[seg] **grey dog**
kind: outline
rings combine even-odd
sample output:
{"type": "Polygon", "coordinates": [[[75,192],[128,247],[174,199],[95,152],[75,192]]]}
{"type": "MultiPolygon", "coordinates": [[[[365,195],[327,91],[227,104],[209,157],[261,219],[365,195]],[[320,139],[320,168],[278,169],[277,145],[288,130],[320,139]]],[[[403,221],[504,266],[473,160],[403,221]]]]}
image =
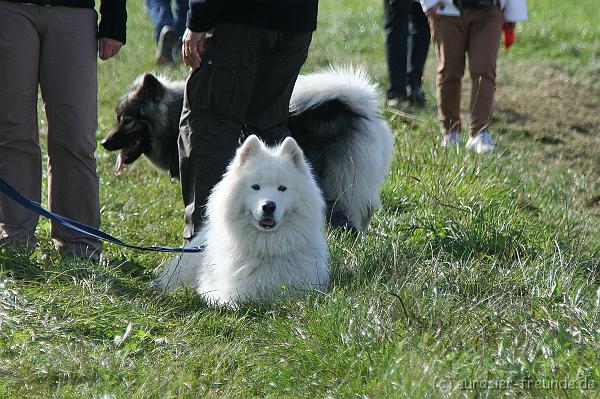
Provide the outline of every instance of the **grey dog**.
{"type": "MultiPolygon", "coordinates": [[[[292,136],[304,151],[327,202],[327,219],[332,226],[341,226],[363,231],[367,228],[375,210],[381,207],[380,192],[385,176],[390,171],[394,140],[386,121],[379,116],[378,89],[361,69],[333,67],[323,71],[298,77],[290,102],[289,127],[292,136]]],[[[180,117],[183,103],[184,81],[172,81],[147,73],[137,78],[129,90],[120,100],[116,108],[116,124],[101,143],[107,151],[120,151],[115,169],[120,170],[123,165],[134,163],[142,154],[158,168],[165,171],[175,178],[179,176],[179,160],[177,144],[180,117]]]]}

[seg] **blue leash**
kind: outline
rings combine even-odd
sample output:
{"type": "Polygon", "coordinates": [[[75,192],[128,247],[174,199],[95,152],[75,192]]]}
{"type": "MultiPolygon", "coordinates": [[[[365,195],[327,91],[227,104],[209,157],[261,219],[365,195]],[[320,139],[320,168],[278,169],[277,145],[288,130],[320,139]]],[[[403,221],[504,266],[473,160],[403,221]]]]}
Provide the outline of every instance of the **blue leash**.
{"type": "Polygon", "coordinates": [[[95,238],[116,244],[124,247],[148,251],[187,253],[196,253],[204,251],[204,246],[196,247],[175,247],[153,246],[139,246],[125,243],[121,240],[93,227],[83,224],[44,209],[41,205],[27,198],[21,194],[0,177],[0,191],[22,206],[34,212],[58,223],[66,227],[95,238]]]}

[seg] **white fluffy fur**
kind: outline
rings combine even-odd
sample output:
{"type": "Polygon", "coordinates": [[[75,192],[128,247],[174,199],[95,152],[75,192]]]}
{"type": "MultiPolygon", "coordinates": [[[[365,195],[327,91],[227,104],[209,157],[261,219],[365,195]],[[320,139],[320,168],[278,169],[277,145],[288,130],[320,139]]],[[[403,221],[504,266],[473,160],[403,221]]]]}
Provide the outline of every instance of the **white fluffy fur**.
{"type": "Polygon", "coordinates": [[[168,291],[182,285],[192,284],[200,295],[212,303],[234,306],[245,300],[271,299],[280,295],[296,294],[310,288],[323,290],[328,282],[329,272],[327,265],[328,251],[324,233],[324,201],[301,150],[292,138],[288,138],[278,147],[268,148],[255,136],[250,136],[238,150],[224,177],[215,187],[210,196],[207,207],[208,220],[205,227],[189,245],[205,245],[205,251],[199,254],[185,254],[172,260],[165,271],[157,279],[155,284],[168,291]],[[268,230],[258,224],[263,216],[261,209],[265,201],[273,201],[277,207],[272,218],[277,224],[268,230]],[[258,185],[260,190],[253,189],[252,185],[258,185]],[[287,187],[283,192],[281,186],[287,187]]]}
{"type": "MultiPolygon", "coordinates": [[[[340,201],[347,212],[353,225],[362,231],[366,230],[374,212],[381,207],[380,190],[384,179],[390,170],[394,143],[393,137],[387,124],[379,115],[379,99],[381,95],[364,70],[349,66],[332,68],[306,75],[300,75],[295,85],[290,103],[290,111],[295,112],[302,112],[320,105],[330,100],[338,100],[343,102],[362,118],[356,132],[347,132],[339,147],[327,150],[329,162],[321,172],[321,183],[328,199],[340,201]]],[[[165,87],[165,97],[156,104],[157,109],[149,111],[161,115],[169,115],[169,102],[181,101],[185,81],[171,81],[161,76],[156,77],[165,87]]],[[[168,131],[166,125],[168,117],[154,119],[153,134],[150,135],[153,149],[161,149],[165,140],[170,140],[159,133],[168,131]]],[[[161,169],[170,170],[170,160],[161,154],[149,153],[145,155],[161,169]]],[[[140,75],[134,83],[129,95],[134,97],[136,90],[142,85],[144,75],[140,75]]]]}
{"type": "Polygon", "coordinates": [[[378,90],[363,70],[350,67],[331,67],[327,70],[299,77],[291,97],[290,110],[301,111],[315,107],[328,100],[337,99],[342,101],[362,117],[358,131],[351,135],[350,142],[340,146],[327,156],[331,159],[322,177],[322,183],[330,199],[339,200],[348,213],[351,221],[359,230],[366,230],[374,211],[381,208],[380,190],[385,177],[390,170],[394,145],[394,140],[388,125],[379,115],[378,90]]]}

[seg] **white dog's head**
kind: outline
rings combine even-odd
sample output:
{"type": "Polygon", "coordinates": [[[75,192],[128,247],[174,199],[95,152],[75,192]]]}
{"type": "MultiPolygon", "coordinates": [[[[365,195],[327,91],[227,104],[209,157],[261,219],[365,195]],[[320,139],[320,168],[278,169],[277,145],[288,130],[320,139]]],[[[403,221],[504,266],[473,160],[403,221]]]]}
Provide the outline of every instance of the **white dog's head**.
{"type": "Polygon", "coordinates": [[[235,156],[222,180],[215,188],[209,201],[208,211],[209,217],[214,218],[221,214],[226,218],[220,222],[251,225],[258,231],[265,234],[277,231],[284,226],[312,223],[321,228],[323,222],[323,200],[302,151],[294,139],[290,137],[286,138],[280,146],[269,148],[252,134],[237,151],[235,156]]]}

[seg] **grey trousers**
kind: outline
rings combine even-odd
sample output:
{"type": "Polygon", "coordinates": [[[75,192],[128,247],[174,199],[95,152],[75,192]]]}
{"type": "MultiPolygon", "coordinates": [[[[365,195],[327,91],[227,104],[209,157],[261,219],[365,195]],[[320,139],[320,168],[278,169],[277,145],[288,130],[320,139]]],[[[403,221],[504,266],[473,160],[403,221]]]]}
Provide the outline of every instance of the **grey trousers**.
{"type": "MultiPolygon", "coordinates": [[[[47,138],[48,150],[48,197],[50,210],[94,227],[100,226],[99,197],[99,186],[94,155],[96,146],[97,102],[96,56],[97,52],[97,15],[93,9],[52,6],[45,7],[0,1],[0,176],[24,195],[38,203],[41,199],[42,173],[37,110],[38,84],[40,88],[48,124],[47,138]]],[[[38,216],[0,194],[0,238],[34,240],[38,216]]],[[[77,247],[86,246],[100,250],[100,242],[61,226],[52,224],[51,235],[58,247],[65,246],[77,247]]]]}
{"type": "Polygon", "coordinates": [[[187,81],[180,127],[179,143],[180,174],[185,212],[184,238],[189,239],[200,229],[203,222],[206,202],[212,188],[221,178],[243,135],[255,134],[270,144],[276,143],[289,134],[287,127],[289,100],[300,69],[306,59],[312,36],[312,32],[302,33],[289,33],[252,26],[226,22],[218,25],[206,43],[201,66],[192,73],[187,81]]]}

